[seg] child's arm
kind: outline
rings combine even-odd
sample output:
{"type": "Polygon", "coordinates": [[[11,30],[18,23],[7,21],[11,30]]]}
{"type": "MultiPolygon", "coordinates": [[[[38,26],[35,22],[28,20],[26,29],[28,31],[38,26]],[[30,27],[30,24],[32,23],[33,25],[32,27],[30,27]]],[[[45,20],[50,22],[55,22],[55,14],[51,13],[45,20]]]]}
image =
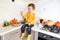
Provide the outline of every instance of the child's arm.
{"type": "Polygon", "coordinates": [[[20,11],[20,14],[23,18],[23,11],[20,11]]]}
{"type": "Polygon", "coordinates": [[[22,18],[26,19],[27,18],[27,14],[28,14],[27,12],[25,16],[23,13],[23,11],[20,11],[20,16],[21,14],[22,18]]]}

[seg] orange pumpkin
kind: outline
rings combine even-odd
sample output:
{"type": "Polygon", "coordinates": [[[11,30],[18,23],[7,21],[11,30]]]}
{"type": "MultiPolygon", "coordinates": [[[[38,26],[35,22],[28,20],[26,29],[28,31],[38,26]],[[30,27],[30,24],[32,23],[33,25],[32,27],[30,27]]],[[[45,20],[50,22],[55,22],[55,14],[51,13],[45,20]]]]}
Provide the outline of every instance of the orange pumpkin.
{"type": "Polygon", "coordinates": [[[11,20],[10,23],[13,24],[19,24],[20,22],[15,18],[11,20]]]}
{"type": "Polygon", "coordinates": [[[54,24],[58,27],[60,27],[60,22],[58,21],[54,24]]]}
{"type": "Polygon", "coordinates": [[[14,22],[13,21],[15,20],[11,20],[10,23],[13,24],[14,22]]]}

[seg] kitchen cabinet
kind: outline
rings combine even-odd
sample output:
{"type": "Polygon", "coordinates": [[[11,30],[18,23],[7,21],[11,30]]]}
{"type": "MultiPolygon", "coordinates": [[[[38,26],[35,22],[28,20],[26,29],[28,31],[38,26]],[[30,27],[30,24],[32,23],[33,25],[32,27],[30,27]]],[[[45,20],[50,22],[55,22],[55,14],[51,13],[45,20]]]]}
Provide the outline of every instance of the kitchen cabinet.
{"type": "Polygon", "coordinates": [[[9,27],[0,27],[0,40],[20,40],[20,39],[21,29],[20,31],[21,26],[17,27],[7,26],[9,27]]]}
{"type": "Polygon", "coordinates": [[[60,40],[60,34],[59,33],[55,33],[44,30],[41,29],[41,27],[35,26],[32,28],[32,34],[31,32],[32,38],[31,36],[32,39],[30,40],[60,40]]]}
{"type": "Polygon", "coordinates": [[[42,33],[39,32],[38,35],[38,40],[60,40],[59,38],[53,37],[53,36],[42,33]]]}

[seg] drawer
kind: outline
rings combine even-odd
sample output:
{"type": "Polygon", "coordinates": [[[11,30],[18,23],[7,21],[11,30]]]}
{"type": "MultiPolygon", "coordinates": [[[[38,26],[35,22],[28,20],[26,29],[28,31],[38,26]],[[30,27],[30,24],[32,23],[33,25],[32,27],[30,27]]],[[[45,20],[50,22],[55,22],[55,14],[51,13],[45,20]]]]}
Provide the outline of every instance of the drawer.
{"type": "Polygon", "coordinates": [[[18,36],[15,37],[6,39],[9,40],[20,40],[20,37],[18,36]]]}
{"type": "Polygon", "coordinates": [[[60,40],[59,38],[57,38],[47,35],[42,33],[38,33],[38,39],[41,40],[60,40]]]}
{"type": "Polygon", "coordinates": [[[59,38],[55,38],[55,37],[50,36],[46,39],[51,40],[60,40],[59,38]]]}
{"type": "Polygon", "coordinates": [[[38,33],[38,37],[45,38],[46,39],[50,36],[42,33],[38,33]]]}
{"type": "Polygon", "coordinates": [[[6,40],[11,39],[15,39],[15,37],[20,37],[20,29],[16,29],[18,30],[15,30],[11,32],[4,35],[4,39],[6,40]]]}

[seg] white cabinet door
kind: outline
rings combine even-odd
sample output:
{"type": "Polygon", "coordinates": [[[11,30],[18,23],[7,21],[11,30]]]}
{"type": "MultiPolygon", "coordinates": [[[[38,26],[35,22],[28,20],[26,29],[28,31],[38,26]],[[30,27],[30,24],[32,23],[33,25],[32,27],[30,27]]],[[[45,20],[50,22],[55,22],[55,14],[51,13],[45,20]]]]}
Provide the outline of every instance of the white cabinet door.
{"type": "Polygon", "coordinates": [[[15,30],[11,32],[4,35],[4,40],[19,40],[20,34],[20,29],[16,29],[18,30],[15,30]]]}
{"type": "Polygon", "coordinates": [[[20,38],[17,34],[17,36],[9,39],[7,40],[20,40],[20,38]]]}

